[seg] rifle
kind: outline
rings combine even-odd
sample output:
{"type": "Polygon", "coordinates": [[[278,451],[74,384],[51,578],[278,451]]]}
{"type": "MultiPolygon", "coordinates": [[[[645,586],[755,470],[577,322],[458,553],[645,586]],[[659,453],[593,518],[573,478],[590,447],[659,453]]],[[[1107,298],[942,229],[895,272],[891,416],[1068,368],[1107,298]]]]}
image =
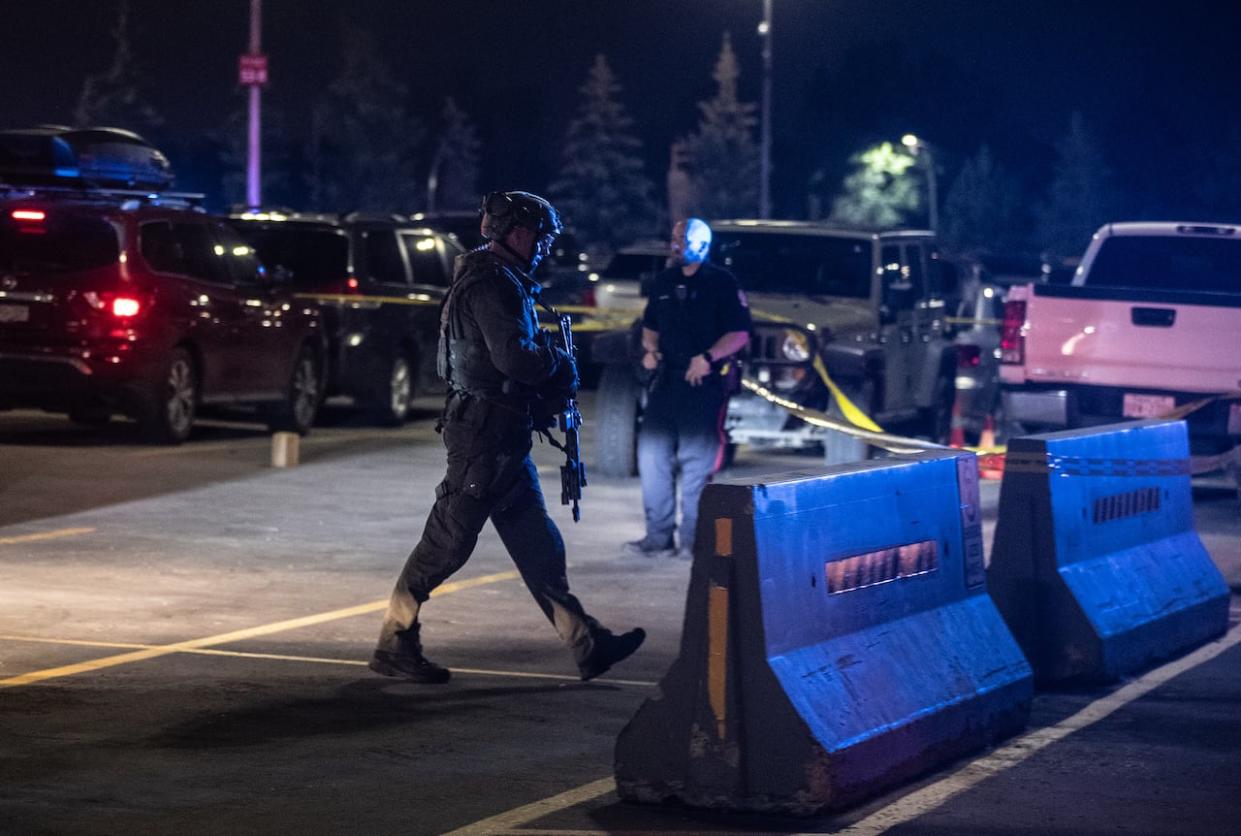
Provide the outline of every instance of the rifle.
{"type": "MultiPolygon", "coordinates": [[[[566,458],[565,462],[561,467],[561,505],[572,504],[573,521],[580,522],[580,502],[583,488],[587,485],[585,466],[581,459],[580,446],[580,432],[582,417],[575,397],[567,397],[558,417],[559,427],[565,438],[562,448],[566,458]]],[[[571,327],[571,321],[568,315],[554,312],[558,317],[562,348],[576,363],[576,354],[571,327]]]]}

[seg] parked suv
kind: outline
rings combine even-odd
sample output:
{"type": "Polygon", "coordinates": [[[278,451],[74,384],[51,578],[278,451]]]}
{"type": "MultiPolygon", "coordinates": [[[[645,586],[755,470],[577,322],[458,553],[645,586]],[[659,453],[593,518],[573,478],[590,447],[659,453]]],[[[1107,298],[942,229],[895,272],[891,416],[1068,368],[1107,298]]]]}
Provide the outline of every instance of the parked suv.
{"type": "MultiPolygon", "coordinates": [[[[858,407],[886,429],[923,434],[937,440],[948,438],[957,356],[946,328],[945,277],[952,268],[940,259],[932,233],[923,231],[876,232],[835,228],[816,223],[742,220],[714,222],[711,260],[735,273],[747,295],[753,318],[752,339],[744,365],[746,375],[780,397],[836,416],[840,413],[814,363],[817,356],[833,380],[858,407]]],[[[617,475],[633,472],[635,430],[640,420],[642,392],[634,365],[636,330],[595,339],[595,359],[607,363],[600,385],[595,468],[617,475]]],[[[731,400],[725,424],[731,441],[768,449],[821,446],[829,463],[863,458],[867,449],[846,435],[809,426],[775,404],[743,390],[731,400]]]]}
{"type": "Polygon", "coordinates": [[[257,404],[272,428],[306,432],[313,423],[320,399],[323,347],[318,311],[272,281],[248,246],[226,223],[195,208],[194,196],[154,192],[148,171],[127,167],[126,160],[158,153],[135,135],[120,131],[43,130],[0,132],[0,409],[26,407],[66,413],[78,423],[102,424],[119,412],[137,420],[147,438],[176,444],[189,436],[200,404],[257,404]],[[105,157],[108,146],[123,148],[111,172],[85,163],[105,157]]]}
{"type": "Polygon", "coordinates": [[[356,214],[342,216],[271,212],[234,213],[234,227],[256,251],[263,262],[287,277],[302,300],[316,302],[322,311],[327,344],[327,395],[348,395],[382,425],[404,424],[414,394],[441,391],[443,386],[436,373],[439,304],[451,279],[453,258],[463,250],[455,237],[397,216],[356,214]]]}

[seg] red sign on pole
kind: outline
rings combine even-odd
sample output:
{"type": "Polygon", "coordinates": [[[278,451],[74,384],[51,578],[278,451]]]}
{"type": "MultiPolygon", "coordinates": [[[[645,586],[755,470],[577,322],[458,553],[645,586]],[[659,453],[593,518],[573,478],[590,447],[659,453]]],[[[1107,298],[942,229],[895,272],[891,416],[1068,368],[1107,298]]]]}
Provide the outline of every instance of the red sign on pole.
{"type": "Polygon", "coordinates": [[[239,60],[239,83],[244,86],[265,86],[268,81],[268,73],[267,56],[262,54],[242,54],[239,60]]]}

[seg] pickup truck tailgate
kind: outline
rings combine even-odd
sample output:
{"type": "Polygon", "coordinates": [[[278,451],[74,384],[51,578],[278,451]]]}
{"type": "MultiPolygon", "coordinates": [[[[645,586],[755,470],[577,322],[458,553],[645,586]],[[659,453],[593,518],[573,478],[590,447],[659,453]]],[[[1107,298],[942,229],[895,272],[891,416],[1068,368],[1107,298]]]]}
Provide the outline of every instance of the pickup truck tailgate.
{"type": "Polygon", "coordinates": [[[1034,383],[1073,383],[1209,393],[1241,389],[1241,304],[1224,306],[1096,298],[1080,293],[1086,288],[1061,288],[1036,286],[1028,299],[1025,338],[1025,380],[1034,383]]]}

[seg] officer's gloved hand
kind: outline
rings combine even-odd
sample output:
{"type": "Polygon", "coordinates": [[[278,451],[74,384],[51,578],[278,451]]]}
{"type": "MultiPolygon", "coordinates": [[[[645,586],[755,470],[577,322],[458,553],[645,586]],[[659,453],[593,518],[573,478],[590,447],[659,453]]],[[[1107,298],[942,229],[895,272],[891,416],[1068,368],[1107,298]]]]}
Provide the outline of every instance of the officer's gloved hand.
{"type": "Polygon", "coordinates": [[[557,362],[556,367],[546,385],[547,393],[566,398],[574,397],[578,390],[580,381],[574,359],[561,349],[557,348],[555,352],[557,362]]]}

